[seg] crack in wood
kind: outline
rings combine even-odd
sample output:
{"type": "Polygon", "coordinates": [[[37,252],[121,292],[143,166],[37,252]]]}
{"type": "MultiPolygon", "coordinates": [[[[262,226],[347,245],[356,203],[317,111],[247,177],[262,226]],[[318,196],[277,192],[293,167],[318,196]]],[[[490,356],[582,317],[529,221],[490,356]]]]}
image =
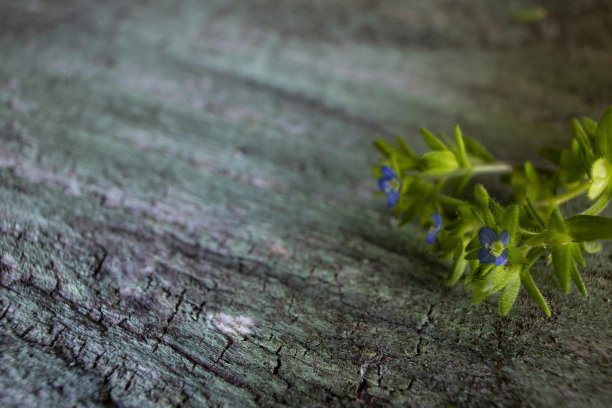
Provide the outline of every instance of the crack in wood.
{"type": "Polygon", "coordinates": [[[217,366],[223,359],[225,355],[225,354],[234,343],[234,342],[231,337],[227,336],[223,336],[225,337],[227,342],[217,359],[214,362],[213,366],[217,366]]]}
{"type": "Polygon", "coordinates": [[[281,360],[280,353],[284,345],[280,345],[276,351],[275,353],[276,357],[276,365],[273,370],[273,374],[275,375],[279,375],[279,373],[281,366],[281,360]]]}
{"type": "Polygon", "coordinates": [[[9,303],[8,305],[0,315],[0,320],[3,320],[7,315],[9,311],[12,304],[9,303]]]}
{"type": "Polygon", "coordinates": [[[48,347],[53,348],[54,348],[61,335],[63,334],[66,329],[66,328],[64,325],[53,338],[51,342],[49,343],[48,347]]]}
{"type": "Polygon", "coordinates": [[[421,321],[417,326],[418,341],[415,347],[414,356],[420,356],[421,352],[421,346],[424,338],[422,334],[425,328],[430,324],[431,314],[433,313],[434,305],[430,303],[427,313],[423,317],[421,321]]]}
{"type": "Polygon", "coordinates": [[[108,252],[106,248],[103,246],[98,244],[97,247],[101,250],[102,254],[102,256],[95,256],[96,260],[94,266],[92,276],[95,279],[97,279],[101,271],[108,256],[108,252]]]}
{"type": "Polygon", "coordinates": [[[136,371],[133,371],[130,377],[126,383],[125,388],[124,386],[124,391],[129,391],[134,381],[136,375],[136,371]]]}

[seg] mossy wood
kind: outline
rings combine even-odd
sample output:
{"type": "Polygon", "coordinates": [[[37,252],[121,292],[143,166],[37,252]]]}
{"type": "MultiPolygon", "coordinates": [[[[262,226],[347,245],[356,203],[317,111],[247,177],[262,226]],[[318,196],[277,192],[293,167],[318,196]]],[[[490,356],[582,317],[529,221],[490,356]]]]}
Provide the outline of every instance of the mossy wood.
{"type": "MultiPolygon", "coordinates": [[[[412,406],[609,406],[612,396],[610,313],[610,246],[589,259],[583,275],[590,297],[558,294],[553,278],[534,271],[533,276],[549,301],[553,317],[545,319],[523,291],[509,317],[499,318],[495,301],[472,305],[460,288],[445,285],[447,267],[425,252],[422,237],[415,226],[393,227],[369,169],[378,157],[371,144],[375,137],[404,134],[414,142],[420,126],[450,131],[456,122],[503,160],[534,159],[539,145],[565,146],[572,115],[597,116],[612,100],[610,9],[607,1],[544,2],[550,16],[535,24],[517,23],[510,16],[530,2],[364,1],[319,0],[273,1],[30,1],[0,1],[0,405],[4,407],[47,406],[347,406],[353,404],[412,406]]],[[[504,187],[493,180],[491,190],[503,197],[504,187]]]]}

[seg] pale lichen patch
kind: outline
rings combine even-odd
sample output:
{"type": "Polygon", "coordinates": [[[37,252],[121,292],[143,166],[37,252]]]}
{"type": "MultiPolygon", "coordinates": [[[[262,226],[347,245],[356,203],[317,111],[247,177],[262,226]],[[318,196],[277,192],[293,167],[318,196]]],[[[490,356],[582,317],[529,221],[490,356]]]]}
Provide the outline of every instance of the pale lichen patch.
{"type": "Polygon", "coordinates": [[[283,247],[283,246],[279,244],[275,244],[271,246],[269,250],[271,255],[279,257],[284,257],[288,255],[290,255],[289,254],[288,250],[283,247]]]}
{"type": "Polygon", "coordinates": [[[0,256],[0,284],[7,287],[19,280],[19,274],[20,270],[19,266],[13,257],[9,254],[4,254],[0,256]]]}
{"type": "Polygon", "coordinates": [[[112,187],[105,192],[104,191],[103,200],[103,204],[108,207],[118,207],[122,205],[123,200],[124,196],[124,192],[120,189],[116,187],[112,187]]]}
{"type": "Polygon", "coordinates": [[[219,313],[211,316],[211,323],[222,333],[229,336],[241,335],[245,336],[251,334],[255,326],[255,322],[251,317],[240,315],[234,317],[224,313],[219,313]]]}

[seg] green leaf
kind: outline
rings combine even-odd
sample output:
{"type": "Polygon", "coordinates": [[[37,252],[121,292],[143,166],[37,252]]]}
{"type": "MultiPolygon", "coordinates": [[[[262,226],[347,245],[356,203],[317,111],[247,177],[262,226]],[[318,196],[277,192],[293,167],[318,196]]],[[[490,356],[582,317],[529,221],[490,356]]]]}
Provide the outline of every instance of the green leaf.
{"type": "Polygon", "coordinates": [[[547,147],[543,147],[538,150],[539,155],[543,158],[553,163],[553,164],[560,165],[561,161],[561,156],[562,150],[554,148],[547,147]]]}
{"type": "Polygon", "coordinates": [[[406,155],[407,156],[412,159],[416,159],[418,157],[417,156],[414,152],[404,140],[402,137],[398,136],[397,135],[396,140],[396,141],[402,150],[406,155]]]}
{"type": "Polygon", "coordinates": [[[483,211],[479,208],[475,207],[477,206],[471,205],[470,208],[472,214],[480,223],[481,224],[486,225],[485,217],[483,215],[483,211]]]}
{"type": "Polygon", "coordinates": [[[530,268],[541,256],[544,252],[544,248],[540,247],[533,247],[531,248],[530,248],[525,258],[524,268],[530,268]]]}
{"type": "Polygon", "coordinates": [[[568,229],[569,234],[575,242],[606,240],[612,240],[612,219],[608,217],[589,215],[577,215],[567,219],[565,223],[568,229]]]}
{"type": "Polygon", "coordinates": [[[374,145],[377,150],[378,150],[384,155],[388,157],[392,154],[395,149],[389,142],[384,139],[380,138],[378,138],[374,141],[374,145]]]}
{"type": "Polygon", "coordinates": [[[488,207],[490,197],[485,187],[481,184],[477,184],[474,188],[474,196],[476,200],[480,205],[484,207],[488,207]]]}
{"type": "Polygon", "coordinates": [[[573,268],[571,274],[572,280],[582,295],[582,296],[586,297],[588,296],[588,292],[586,287],[580,275],[579,271],[575,268],[573,268]]]}
{"type": "Polygon", "coordinates": [[[498,204],[496,200],[492,199],[491,199],[489,203],[492,215],[497,223],[501,223],[504,213],[504,209],[498,204]]]}
{"type": "Polygon", "coordinates": [[[463,138],[462,133],[459,126],[455,124],[454,128],[455,140],[457,147],[457,158],[461,167],[467,168],[470,167],[469,160],[468,162],[467,154],[463,138]]]}
{"type": "Polygon", "coordinates": [[[612,181],[612,166],[606,158],[600,158],[593,163],[591,168],[590,177],[592,181],[588,193],[589,199],[594,200],[608,189],[612,181]]]}
{"type": "Polygon", "coordinates": [[[426,170],[422,171],[422,175],[438,176],[447,174],[457,169],[459,165],[455,156],[450,150],[446,150],[444,151],[431,151],[424,154],[423,159],[426,170]]]}
{"type": "Polygon", "coordinates": [[[523,269],[520,274],[521,280],[522,285],[524,286],[528,293],[546,315],[548,317],[552,316],[550,310],[544,298],[539,290],[536,285],[528,269],[523,269]]]}
{"type": "Polygon", "coordinates": [[[479,142],[472,138],[467,136],[463,136],[464,142],[466,149],[466,151],[474,156],[479,158],[486,162],[492,163],[496,161],[495,159],[479,142]]]}
{"type": "Polygon", "coordinates": [[[469,172],[464,175],[453,179],[456,183],[454,189],[454,194],[458,196],[461,196],[463,191],[464,190],[466,186],[472,178],[472,174],[469,172]]]}
{"type": "Polygon", "coordinates": [[[571,243],[573,244],[569,244],[572,256],[575,262],[582,268],[584,268],[586,264],[585,265],[585,260],[581,250],[580,245],[576,243],[571,243]]]}
{"type": "Polygon", "coordinates": [[[441,132],[437,134],[437,136],[447,147],[453,146],[453,141],[446,133],[442,132],[441,132]]]}
{"type": "Polygon", "coordinates": [[[569,245],[557,246],[552,248],[552,259],[553,269],[561,287],[561,289],[565,294],[569,293],[570,287],[571,269],[573,265],[573,258],[572,258],[569,245]]]}
{"type": "Polygon", "coordinates": [[[417,204],[416,206],[414,202],[410,202],[405,205],[407,206],[401,210],[399,225],[403,226],[411,222],[417,217],[418,206],[417,204]]]}
{"type": "Polygon", "coordinates": [[[484,219],[484,224],[489,227],[495,229],[497,229],[497,223],[495,218],[490,208],[487,207],[483,208],[482,212],[484,219]]]}
{"type": "Polygon", "coordinates": [[[602,117],[597,127],[596,138],[597,145],[600,153],[603,157],[607,158],[612,163],[612,105],[606,111],[602,117]]]}
{"type": "Polygon", "coordinates": [[[508,267],[496,267],[486,276],[480,289],[484,294],[485,292],[487,296],[497,292],[505,287],[510,281],[514,276],[518,275],[520,266],[514,265],[508,267]]]}
{"type": "Polygon", "coordinates": [[[567,232],[567,228],[564,221],[563,217],[560,212],[559,208],[555,208],[553,212],[552,212],[548,221],[548,223],[549,227],[555,231],[562,233],[566,233],[567,232]]]}
{"type": "Polygon", "coordinates": [[[532,163],[529,161],[527,161],[524,166],[525,173],[528,181],[533,182],[531,183],[539,184],[540,180],[536,170],[532,163]]]}
{"type": "Polygon", "coordinates": [[[545,224],[539,213],[532,202],[532,201],[527,197],[526,196],[525,207],[527,211],[537,222],[541,227],[545,227],[545,224]]]}
{"type": "Polygon", "coordinates": [[[432,150],[437,151],[443,151],[448,150],[448,147],[438,138],[428,130],[425,128],[421,128],[420,132],[425,142],[432,150]]]}
{"type": "Polygon", "coordinates": [[[473,296],[472,303],[476,305],[483,301],[489,294],[481,290],[475,290],[473,296]]]}
{"type": "Polygon", "coordinates": [[[510,236],[511,242],[515,242],[514,241],[518,227],[519,213],[519,209],[518,205],[514,204],[507,208],[503,216],[503,219],[501,225],[503,229],[507,230],[510,236]]]}
{"type": "Polygon", "coordinates": [[[550,246],[557,246],[566,245],[572,242],[572,238],[568,234],[562,233],[552,230],[548,230],[532,236],[525,240],[523,244],[530,246],[541,246],[545,245],[550,246]]]}
{"type": "Polygon", "coordinates": [[[595,159],[594,153],[588,137],[584,129],[581,124],[575,117],[572,121],[572,126],[574,135],[580,147],[582,157],[586,165],[590,165],[595,159]]]}
{"type": "Polygon", "coordinates": [[[464,259],[469,260],[477,260],[479,259],[478,254],[480,248],[478,248],[467,252],[467,253],[464,258],[464,259]]]}
{"type": "Polygon", "coordinates": [[[581,242],[580,244],[582,248],[586,253],[590,254],[594,254],[600,252],[603,248],[600,242],[581,242]]]}
{"type": "Polygon", "coordinates": [[[448,279],[448,284],[452,285],[456,284],[464,273],[467,266],[467,261],[462,257],[457,258],[453,264],[451,269],[451,273],[448,279]]]}
{"type": "MultiPolygon", "coordinates": [[[[582,279],[578,270],[574,265],[571,271],[571,276],[572,280],[583,296],[587,297],[588,293],[586,287],[582,279]]],[[[585,268],[585,260],[582,253],[580,244],[575,243],[571,243],[570,246],[572,256],[576,264],[578,264],[581,268],[585,268]]]]}
{"type": "Polygon", "coordinates": [[[575,154],[570,150],[564,150],[561,154],[560,160],[560,164],[561,168],[559,174],[560,178],[564,183],[569,184],[579,181],[583,178],[585,174],[585,170],[583,164],[575,154]]]}
{"type": "Polygon", "coordinates": [[[500,295],[498,306],[499,312],[502,315],[507,315],[511,309],[515,302],[520,289],[521,280],[519,273],[515,273],[511,278],[507,284],[503,289],[500,295]]]}
{"type": "Polygon", "coordinates": [[[444,195],[441,195],[439,198],[441,204],[442,204],[448,207],[455,208],[467,206],[469,205],[468,203],[459,199],[452,197],[444,195]]]}
{"type": "Polygon", "coordinates": [[[583,117],[585,118],[582,118],[582,124],[583,128],[590,139],[596,139],[597,126],[598,126],[597,122],[587,117],[583,117]]]}
{"type": "Polygon", "coordinates": [[[400,152],[402,154],[396,155],[392,155],[391,157],[397,156],[397,167],[402,170],[413,170],[419,167],[419,157],[410,157],[400,152]]]}

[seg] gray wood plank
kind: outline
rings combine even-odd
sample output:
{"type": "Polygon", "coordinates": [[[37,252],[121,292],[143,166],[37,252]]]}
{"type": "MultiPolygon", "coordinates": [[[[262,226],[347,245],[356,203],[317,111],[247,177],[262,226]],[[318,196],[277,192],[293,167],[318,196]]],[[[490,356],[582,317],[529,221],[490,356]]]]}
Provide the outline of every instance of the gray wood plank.
{"type": "Polygon", "coordinates": [[[419,149],[418,126],[448,131],[457,122],[505,161],[532,159],[538,146],[548,143],[561,146],[569,140],[569,119],[574,115],[598,116],[612,100],[610,8],[606,1],[544,2],[552,15],[539,25],[518,24],[510,18],[512,11],[531,4],[525,1],[268,1],[30,1],[2,0],[0,12],[0,406],[344,406],[353,404],[409,406],[608,406],[612,398],[610,314],[610,245],[591,259],[584,275],[591,296],[559,295],[553,280],[543,273],[536,277],[551,305],[553,317],[546,320],[523,292],[509,318],[498,318],[494,302],[472,306],[462,288],[444,286],[445,265],[424,252],[421,235],[415,226],[392,227],[369,172],[377,157],[370,145],[376,135],[404,134],[419,149]]]}

